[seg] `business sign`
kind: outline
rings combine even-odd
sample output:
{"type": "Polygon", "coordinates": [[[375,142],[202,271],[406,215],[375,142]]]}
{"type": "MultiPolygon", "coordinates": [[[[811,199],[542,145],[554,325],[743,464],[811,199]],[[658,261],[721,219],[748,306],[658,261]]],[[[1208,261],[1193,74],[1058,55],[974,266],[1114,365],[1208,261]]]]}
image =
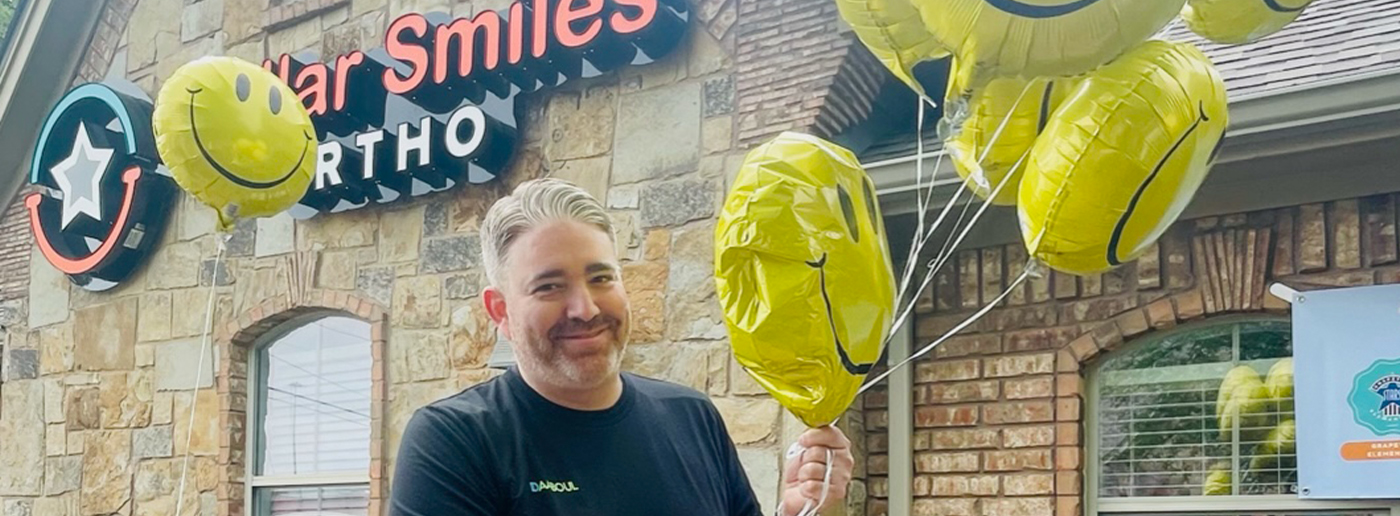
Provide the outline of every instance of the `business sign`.
{"type": "Polygon", "coordinates": [[[308,110],[321,140],[313,184],[292,215],[299,217],[348,210],[447,189],[461,183],[482,183],[494,179],[508,166],[516,148],[522,96],[572,79],[598,76],[623,66],[647,64],[675,49],[686,33],[690,16],[684,0],[520,0],[501,12],[482,11],[469,18],[455,18],[442,13],[408,14],[395,19],[387,29],[383,48],[352,52],[316,63],[314,57],[282,55],[263,64],[294,89],[308,110]]]}
{"type": "Polygon", "coordinates": [[[1400,498],[1400,285],[1392,285],[1315,291],[1298,294],[1293,303],[1297,445],[1300,497],[1321,499],[1400,498]]]}
{"type": "MultiPolygon", "coordinates": [[[[401,15],[388,26],[382,48],[351,52],[320,63],[313,56],[284,54],[262,64],[290,85],[309,112],[320,141],[313,185],[290,214],[303,219],[321,212],[343,211],[450,188],[460,183],[486,183],[504,172],[516,149],[522,95],[559,85],[570,79],[595,77],[628,65],[645,65],[672,51],[683,39],[691,18],[685,0],[520,0],[501,12],[484,11],[466,19],[439,13],[401,15]]],[[[40,189],[24,199],[37,245],[47,260],[81,287],[95,291],[108,290],[132,274],[159,239],[178,187],[161,166],[152,135],[150,99],[132,84],[86,84],[69,91],[47,117],[34,153],[28,181],[40,189]]]]}
{"type": "Polygon", "coordinates": [[[158,171],[159,161],[151,130],[152,104],[136,86],[124,83],[100,84],[85,84],[68,92],[46,117],[31,162],[28,180],[40,190],[25,197],[24,202],[37,247],[46,259],[75,284],[92,291],[108,290],[131,275],[161,236],[177,187],[172,179],[158,171]]]}

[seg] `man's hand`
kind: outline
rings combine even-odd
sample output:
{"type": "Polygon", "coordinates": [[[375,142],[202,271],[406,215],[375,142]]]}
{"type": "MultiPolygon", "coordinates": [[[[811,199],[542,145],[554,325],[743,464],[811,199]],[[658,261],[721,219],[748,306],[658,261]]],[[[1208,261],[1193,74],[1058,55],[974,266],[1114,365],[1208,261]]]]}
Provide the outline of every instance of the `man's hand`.
{"type": "Polygon", "coordinates": [[[797,444],[805,449],[800,456],[789,459],[784,470],[784,487],[781,499],[781,515],[795,516],[809,503],[814,505],[820,500],[827,467],[828,451],[831,452],[832,467],[825,501],[818,510],[835,505],[844,499],[852,474],[854,459],[850,450],[850,442],[840,430],[831,425],[805,431],[799,438],[797,444]]]}

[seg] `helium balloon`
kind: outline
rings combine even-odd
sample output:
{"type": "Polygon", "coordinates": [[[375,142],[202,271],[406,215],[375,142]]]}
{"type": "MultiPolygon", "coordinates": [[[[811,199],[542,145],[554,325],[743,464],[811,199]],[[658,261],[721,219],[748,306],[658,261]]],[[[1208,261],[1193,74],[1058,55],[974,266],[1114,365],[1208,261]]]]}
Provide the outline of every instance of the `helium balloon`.
{"type": "Polygon", "coordinates": [[[948,54],[926,30],[910,0],[837,0],[837,7],[842,17],[851,27],[861,41],[894,75],[921,95],[925,93],[922,86],[913,76],[913,67],[923,61],[945,58],[948,54]]]}
{"type": "Polygon", "coordinates": [[[872,183],[850,151],[810,135],[786,132],[748,153],[727,196],[715,232],[715,281],[736,359],[757,382],[809,427],[831,424],[850,406],[863,380],[880,355],[891,326],[895,300],[895,283],[883,224],[872,183]]]}
{"type": "Polygon", "coordinates": [[[1296,19],[1314,0],[1188,0],[1181,13],[1182,19],[1192,32],[1213,42],[1225,44],[1240,44],[1249,43],[1277,32],[1296,19]]]}
{"type": "Polygon", "coordinates": [[[1279,412],[1290,412],[1294,411],[1293,392],[1293,362],[1291,358],[1286,358],[1278,361],[1270,369],[1264,382],[1271,398],[1277,404],[1279,412]]]}
{"type": "Polygon", "coordinates": [[[1226,90],[1220,75],[1200,51],[1187,44],[1152,41],[1084,78],[1056,112],[1030,151],[1018,195],[1018,213],[1024,242],[1031,257],[1057,270],[1072,274],[1100,273],[1137,258],[1178,218],[1206,177],[1228,123],[1226,90]]]}
{"type": "Polygon", "coordinates": [[[957,171],[974,193],[985,200],[1008,174],[1007,183],[990,202],[999,205],[1014,205],[1024,166],[1018,166],[1048,122],[1050,117],[1073,89],[1073,79],[1057,79],[1039,78],[1029,81],[1013,78],[997,78],[972,93],[969,99],[960,99],[945,103],[945,112],[954,111],[951,136],[945,143],[957,171]]]}
{"type": "Polygon", "coordinates": [[[163,84],[154,110],[153,124],[160,156],[180,186],[219,213],[221,228],[228,229],[237,217],[249,218],[276,215],[295,204],[306,192],[312,178],[317,148],[313,126],[304,106],[290,88],[269,71],[248,62],[228,57],[206,57],[183,65],[163,84]]]}
{"type": "Polygon", "coordinates": [[[1257,471],[1264,470],[1270,470],[1278,468],[1283,458],[1295,454],[1296,450],[1296,422],[1290,419],[1283,422],[1269,432],[1267,436],[1254,451],[1253,457],[1250,462],[1250,469],[1257,471]]]}
{"type": "Polygon", "coordinates": [[[1237,425],[1243,429],[1251,429],[1257,427],[1265,414],[1269,411],[1270,401],[1268,391],[1257,373],[1248,365],[1240,365],[1228,372],[1219,389],[1216,410],[1219,430],[1222,436],[1227,436],[1237,425]]]}
{"type": "Polygon", "coordinates": [[[981,72],[994,76],[1064,76],[1082,73],[1106,63],[1150,37],[1175,18],[1186,0],[912,0],[919,11],[929,32],[956,56],[969,61],[981,72]]]}
{"type": "Polygon", "coordinates": [[[1231,471],[1229,465],[1217,465],[1211,469],[1206,478],[1203,488],[1203,495],[1212,496],[1230,495],[1232,490],[1231,471]]]}

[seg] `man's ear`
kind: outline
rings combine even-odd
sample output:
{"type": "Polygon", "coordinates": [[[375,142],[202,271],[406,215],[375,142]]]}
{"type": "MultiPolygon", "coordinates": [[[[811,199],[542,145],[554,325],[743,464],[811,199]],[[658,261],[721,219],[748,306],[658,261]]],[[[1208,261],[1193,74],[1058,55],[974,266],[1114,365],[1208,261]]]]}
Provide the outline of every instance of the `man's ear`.
{"type": "Polygon", "coordinates": [[[498,331],[502,332],[508,340],[513,340],[508,322],[507,307],[505,297],[502,291],[497,287],[492,286],[485,289],[482,294],[482,298],[484,306],[490,318],[497,327],[498,331]]]}

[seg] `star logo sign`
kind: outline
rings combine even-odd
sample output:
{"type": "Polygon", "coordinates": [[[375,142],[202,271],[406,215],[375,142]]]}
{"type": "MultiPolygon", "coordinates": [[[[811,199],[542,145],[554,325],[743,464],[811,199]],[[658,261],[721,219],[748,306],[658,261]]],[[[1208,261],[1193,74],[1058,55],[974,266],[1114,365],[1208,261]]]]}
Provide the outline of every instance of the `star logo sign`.
{"type": "Polygon", "coordinates": [[[52,266],[66,274],[73,283],[92,291],[110,290],[126,278],[141,264],[165,227],[171,200],[179,194],[173,180],[157,172],[159,164],[150,122],[152,107],[144,92],[129,83],[114,84],[88,83],[69,91],[46,117],[31,163],[29,182],[35,189],[24,200],[37,247],[52,266]]]}
{"type": "Polygon", "coordinates": [[[79,124],[72,151],[66,158],[50,169],[53,177],[63,195],[62,221],[61,225],[65,230],[79,214],[86,215],[97,221],[102,221],[101,184],[112,158],[114,151],[110,148],[100,148],[93,145],[88,124],[79,124]]]}

